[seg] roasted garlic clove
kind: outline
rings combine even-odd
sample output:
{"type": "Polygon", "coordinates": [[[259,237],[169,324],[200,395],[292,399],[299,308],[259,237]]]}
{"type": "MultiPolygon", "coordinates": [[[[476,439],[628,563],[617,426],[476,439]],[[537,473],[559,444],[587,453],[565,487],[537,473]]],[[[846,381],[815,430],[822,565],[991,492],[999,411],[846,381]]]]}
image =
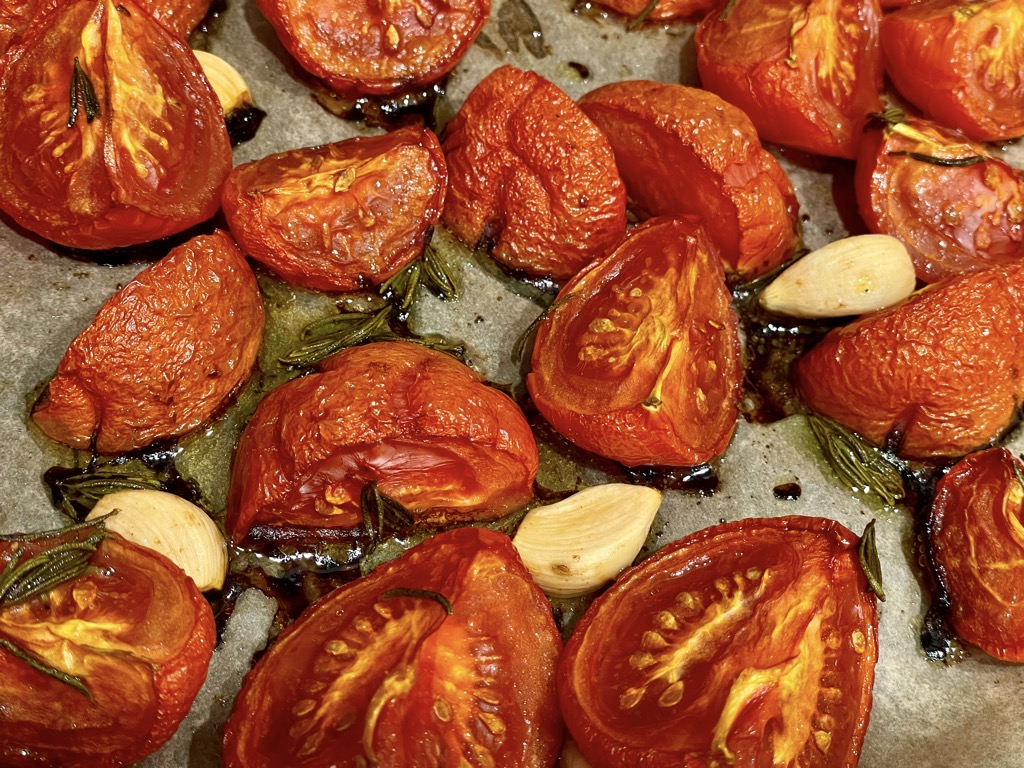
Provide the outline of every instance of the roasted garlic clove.
{"type": "Polygon", "coordinates": [[[199,50],[193,51],[221,104],[232,145],[251,139],[255,133],[265,113],[255,106],[252,96],[246,83],[238,71],[231,65],[214,54],[199,50]]]}

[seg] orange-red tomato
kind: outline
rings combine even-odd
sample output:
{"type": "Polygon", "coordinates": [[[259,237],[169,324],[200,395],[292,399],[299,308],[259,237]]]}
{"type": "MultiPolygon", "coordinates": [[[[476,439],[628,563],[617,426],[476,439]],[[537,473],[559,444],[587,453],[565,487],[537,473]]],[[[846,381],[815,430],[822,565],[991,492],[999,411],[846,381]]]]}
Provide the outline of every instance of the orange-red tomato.
{"type": "Polygon", "coordinates": [[[750,766],[799,765],[846,768],[856,765],[869,718],[877,650],[877,613],[858,562],[855,536],[837,522],[818,518],[748,519],[704,529],[668,546],[626,573],[589,608],[567,643],[558,668],[558,689],[563,715],[572,737],[593,768],[634,768],[638,766],[750,766]]]}
{"type": "MultiPolygon", "coordinates": [[[[646,16],[646,20],[653,21],[696,20],[717,6],[717,0],[658,0],[653,10],[646,16]]],[[[649,4],[649,0],[596,0],[593,4],[611,10],[630,18],[637,18],[643,13],[649,4]]]]}
{"type": "Polygon", "coordinates": [[[327,145],[287,151],[235,167],[222,190],[224,212],[235,238],[246,253],[268,266],[285,281],[315,290],[350,291],[383,282],[421,254],[444,205],[447,175],[444,157],[434,133],[422,128],[408,127],[380,136],[355,138],[327,145]]]}
{"type": "Polygon", "coordinates": [[[683,217],[702,224],[720,253],[728,273],[746,279],[766,272],[785,261],[796,247],[798,204],[790,182],[776,160],[763,149],[748,116],[710,92],[683,86],[649,81],[625,81],[604,86],[583,96],[579,105],[608,136],[629,197],[646,215],[683,217]]]}
{"type": "Polygon", "coordinates": [[[1024,395],[1024,277],[1024,263],[949,278],[911,296],[903,303],[831,332],[795,364],[796,382],[801,395],[813,410],[839,421],[876,445],[891,443],[902,457],[917,459],[962,456],[996,439],[1012,423],[1024,395]]]}
{"type": "Polygon", "coordinates": [[[922,0],[886,16],[881,28],[881,42],[887,73],[900,94],[929,117],[978,141],[1006,140],[1024,135],[1024,5],[1018,0],[995,0],[968,2],[957,0],[922,0]]]}
{"type": "Polygon", "coordinates": [[[90,325],[72,342],[32,414],[33,421],[51,438],[76,448],[111,454],[129,451],[190,432],[210,419],[248,378],[255,363],[262,338],[263,307],[256,280],[243,255],[224,232],[193,238],[141,273],[103,305],[90,325]]]}
{"type": "Polygon", "coordinates": [[[247,678],[226,728],[223,755],[227,768],[330,765],[431,766],[480,765],[526,768],[554,765],[562,736],[553,677],[562,643],[545,596],[533,582],[507,536],[484,529],[464,528],[439,535],[319,601],[286,630],[247,678]]]}
{"type": "Polygon", "coordinates": [[[1024,259],[1024,174],[957,132],[922,119],[909,119],[874,129],[864,139],[856,167],[855,190],[861,215],[871,232],[893,235],[904,243],[914,263],[918,278],[929,283],[949,275],[1024,259]]]}
{"type": "Polygon", "coordinates": [[[213,0],[140,0],[140,6],[147,11],[170,31],[183,39],[187,39],[209,13],[213,0]]]}
{"type": "Polygon", "coordinates": [[[232,157],[222,109],[190,49],[130,0],[70,0],[40,19],[0,60],[0,207],[22,226],[52,241],[80,248],[101,249],[139,244],[176,233],[213,216],[219,206],[220,187],[231,167],[232,157]]]}
{"type": "Polygon", "coordinates": [[[561,279],[568,278],[615,246],[625,234],[627,197],[606,137],[561,89],[537,74],[504,65],[490,74],[475,87],[443,136],[443,147],[449,167],[450,190],[443,214],[444,223],[460,240],[472,246],[489,245],[493,257],[510,268],[561,279]]]}
{"type": "Polygon", "coordinates": [[[821,155],[854,159],[868,115],[882,108],[883,66],[878,39],[881,14],[877,0],[740,0],[726,12],[708,14],[695,31],[697,59],[702,86],[745,111],[763,140],[821,155]]]}
{"type": "Polygon", "coordinates": [[[967,456],[939,480],[930,514],[928,542],[937,577],[948,599],[950,624],[960,636],[997,658],[1018,662],[1024,661],[1024,604],[1020,596],[1024,587],[1024,488],[1020,479],[1024,466],[1006,449],[992,449],[967,456]]]}
{"type": "Polygon", "coordinates": [[[527,385],[539,410],[558,432],[585,449],[628,465],[692,466],[705,462],[725,451],[735,428],[739,387],[742,376],[737,326],[719,257],[701,230],[679,220],[655,219],[636,229],[611,255],[588,268],[563,288],[550,315],[538,327],[527,385]]]}
{"type": "Polygon", "coordinates": [[[233,465],[227,528],[234,541],[242,541],[254,526],[306,530],[355,528],[363,522],[360,501],[364,486],[374,481],[381,492],[406,507],[418,523],[435,524],[463,520],[493,519],[525,505],[533,496],[532,488],[539,462],[536,444],[522,411],[506,394],[485,385],[478,374],[446,354],[408,342],[379,342],[343,351],[324,362],[322,371],[290,382],[273,391],[261,403],[242,435],[233,465]]]}

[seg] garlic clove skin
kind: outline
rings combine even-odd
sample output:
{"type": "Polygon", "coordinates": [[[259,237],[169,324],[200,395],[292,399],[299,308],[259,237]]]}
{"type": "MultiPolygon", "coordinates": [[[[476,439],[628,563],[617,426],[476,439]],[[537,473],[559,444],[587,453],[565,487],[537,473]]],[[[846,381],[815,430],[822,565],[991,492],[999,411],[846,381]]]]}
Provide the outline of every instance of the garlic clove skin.
{"type": "Polygon", "coordinates": [[[87,521],[114,512],[106,521],[106,528],[135,543],[157,551],[179,566],[195,583],[201,591],[218,590],[223,587],[228,565],[225,540],[213,520],[198,506],[173,494],[154,490],[125,490],[103,496],[88,514],[87,521]]]}
{"type": "Polygon", "coordinates": [[[585,489],[559,502],[529,510],[512,541],[535,581],[549,597],[568,598],[590,594],[613,580],[632,563],[642,547],[661,503],[662,494],[655,489],[627,484],[606,484],[585,489]]]}
{"type": "Polygon", "coordinates": [[[234,110],[248,108],[253,106],[253,99],[246,83],[238,71],[231,65],[216,55],[194,48],[193,52],[200,64],[206,77],[220,101],[225,116],[229,116],[234,110]]]}
{"type": "Polygon", "coordinates": [[[828,318],[858,315],[876,311],[900,302],[912,293],[916,285],[916,278],[912,261],[904,245],[894,237],[877,234],[850,237],[833,242],[804,256],[785,270],[762,292],[759,300],[762,307],[776,313],[801,318],[828,318]]]}

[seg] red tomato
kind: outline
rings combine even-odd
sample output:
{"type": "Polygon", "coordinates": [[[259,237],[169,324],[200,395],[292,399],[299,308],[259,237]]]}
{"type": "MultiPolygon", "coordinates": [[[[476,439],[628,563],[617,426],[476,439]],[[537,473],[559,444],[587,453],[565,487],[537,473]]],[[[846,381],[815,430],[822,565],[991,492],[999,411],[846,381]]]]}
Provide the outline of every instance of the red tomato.
{"type": "Polygon", "coordinates": [[[562,736],[553,675],[562,643],[546,599],[532,580],[507,536],[484,529],[465,528],[438,535],[318,602],[284,632],[247,678],[226,727],[223,755],[226,767],[343,765],[418,766],[488,765],[509,768],[554,765],[562,736]],[[432,592],[439,600],[424,595],[390,596],[389,591],[412,589],[432,592]],[[450,613],[440,602],[448,600],[450,613]]]}
{"type": "Polygon", "coordinates": [[[747,112],[763,140],[823,155],[854,159],[868,115],[882,108],[883,69],[878,33],[881,14],[876,0],[742,0],[723,13],[709,13],[696,29],[697,60],[702,86],[747,112]]]}
{"type": "Polygon", "coordinates": [[[869,594],[858,561],[856,536],[836,522],[818,518],[748,519],[707,528],[670,545],[625,574],[589,608],[567,644],[558,668],[558,689],[563,715],[574,740],[594,768],[666,765],[691,766],[725,765],[740,766],[807,765],[846,768],[856,765],[869,716],[877,648],[877,619],[874,596],[869,594]]]}
{"type": "Polygon", "coordinates": [[[923,0],[886,16],[881,29],[881,41],[887,73],[900,94],[937,122],[958,129],[977,141],[993,141],[1015,138],[1024,134],[1024,5],[1018,0],[990,0],[986,2],[962,2],[958,0],[923,0]]]}
{"type": "Polygon", "coordinates": [[[147,11],[170,31],[183,39],[187,39],[209,13],[213,0],[140,0],[139,5],[147,11]]]}
{"type": "Polygon", "coordinates": [[[995,657],[1016,662],[1024,662],[1024,604],[1020,598],[1024,584],[1024,490],[1018,473],[1024,470],[1024,466],[1005,449],[991,449],[967,457],[956,464],[938,483],[930,515],[929,547],[940,584],[948,597],[950,623],[960,636],[995,657]]]}
{"type": "Polygon", "coordinates": [[[584,112],[607,134],[630,199],[647,215],[682,217],[702,224],[722,257],[727,272],[740,278],[750,278],[768,271],[788,259],[796,246],[798,205],[791,183],[775,159],[762,148],[755,129],[744,113],[709,92],[677,85],[645,81],[627,81],[606,85],[585,95],[579,102],[584,112]]]}
{"type": "Polygon", "coordinates": [[[179,232],[213,216],[219,206],[219,189],[231,167],[232,156],[221,107],[190,49],[130,0],[69,0],[41,19],[0,59],[0,207],[20,225],[52,241],[80,248],[101,249],[139,244],[179,232]]]}
{"type": "MultiPolygon", "coordinates": [[[[41,596],[0,609],[0,637],[60,672],[79,678],[89,690],[89,697],[30,666],[4,648],[0,648],[0,764],[7,766],[52,766],[102,768],[132,764],[158,749],[175,732],[205,679],[217,636],[211,609],[190,578],[163,556],[109,533],[93,556],[85,573],[41,596]]],[[[0,571],[15,559],[20,563],[61,541],[77,540],[72,533],[43,541],[19,542],[0,541],[0,571]]]]}
{"type": "MultiPolygon", "coordinates": [[[[646,16],[646,20],[653,21],[695,20],[712,10],[717,4],[717,0],[658,0],[653,10],[646,16]]],[[[593,4],[609,9],[632,19],[639,17],[646,9],[649,4],[649,0],[598,0],[593,4]]]]}
{"type": "Polygon", "coordinates": [[[421,254],[444,205],[447,175],[444,157],[435,135],[424,128],[409,127],[381,136],[357,138],[322,146],[287,151],[236,167],[229,176],[222,195],[225,216],[238,242],[249,255],[267,265],[285,281],[315,290],[352,292],[369,284],[378,285],[421,254]]]}
{"type": "Polygon", "coordinates": [[[690,466],[700,464],[724,452],[735,429],[739,387],[742,376],[737,326],[718,253],[699,229],[678,220],[655,219],[636,229],[618,249],[577,276],[564,287],[553,310],[538,328],[527,386],[540,412],[561,434],[583,448],[628,465],[690,466]]]}

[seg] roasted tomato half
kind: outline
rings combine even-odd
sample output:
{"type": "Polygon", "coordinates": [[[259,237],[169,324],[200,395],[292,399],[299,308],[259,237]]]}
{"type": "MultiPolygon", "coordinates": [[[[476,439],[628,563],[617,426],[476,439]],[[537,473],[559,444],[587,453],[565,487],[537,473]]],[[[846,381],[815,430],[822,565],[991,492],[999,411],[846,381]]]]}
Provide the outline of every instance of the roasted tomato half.
{"type": "Polygon", "coordinates": [[[555,429],[580,447],[628,465],[690,466],[703,463],[725,451],[735,428],[739,387],[742,375],[737,326],[718,253],[700,229],[679,220],[655,219],[636,229],[620,247],[569,282],[560,293],[553,310],[538,327],[527,384],[534,403],[555,429]]]}
{"type": "Polygon", "coordinates": [[[140,6],[147,11],[170,31],[183,39],[187,39],[209,13],[212,5],[212,0],[141,0],[140,6]]]}
{"type": "MultiPolygon", "coordinates": [[[[43,594],[18,602],[10,602],[12,591],[6,589],[0,603],[0,763],[5,766],[53,766],[103,768],[132,764],[155,751],[176,731],[206,677],[216,639],[212,610],[192,581],[178,568],[160,555],[108,532],[81,575],[43,594]],[[77,681],[79,690],[25,662],[25,657],[77,681]]],[[[0,541],[0,567],[5,576],[37,555],[42,559],[58,545],[72,546],[84,538],[82,531],[20,542],[9,536],[0,541]]]]}
{"type": "Polygon", "coordinates": [[[223,191],[223,208],[233,234],[243,249],[288,282],[315,290],[351,292],[369,284],[378,285],[421,254],[444,205],[447,175],[444,157],[434,133],[422,128],[408,127],[380,136],[355,138],[323,146],[287,151],[236,167],[229,176],[223,191]]]}
{"type": "Polygon", "coordinates": [[[855,173],[855,190],[861,214],[870,231],[895,236],[907,246],[919,278],[929,283],[955,273],[974,271],[996,264],[1024,260],[1024,172],[991,155],[982,145],[972,142],[958,132],[921,119],[902,119],[871,130],[863,142],[855,173]]]}
{"type": "Polygon", "coordinates": [[[727,272],[745,279],[759,275],[786,261],[796,247],[798,205],[791,183],[777,161],[761,147],[755,128],[744,113],[710,92],[678,85],[646,81],[625,81],[604,86],[585,95],[579,102],[584,112],[607,134],[630,199],[646,215],[682,217],[702,224],[720,253],[727,272]]]}
{"type": "Polygon", "coordinates": [[[425,768],[429,766],[486,765],[510,768],[554,765],[562,738],[553,674],[562,643],[545,596],[533,582],[508,537],[486,529],[464,528],[438,535],[316,603],[285,631],[247,678],[226,728],[224,760],[227,767],[365,765],[425,768]]]}
{"type": "Polygon", "coordinates": [[[460,520],[493,519],[523,506],[533,498],[532,486],[538,469],[538,449],[523,413],[507,395],[484,384],[478,374],[448,355],[408,342],[383,342],[347,349],[324,362],[324,370],[281,386],[263,400],[242,435],[233,465],[227,530],[236,541],[243,540],[255,525],[277,529],[346,529],[362,524],[361,493],[369,482],[408,509],[418,523],[437,524],[460,520]]]}
{"type": "Polygon", "coordinates": [[[489,247],[494,258],[512,269],[563,279],[573,275],[595,258],[602,256],[624,237],[626,222],[626,194],[606,137],[561,89],[537,74],[504,65],[490,74],[474,88],[443,136],[443,147],[449,167],[450,191],[443,215],[445,225],[467,245],[489,247]]]}
{"type": "Polygon", "coordinates": [[[881,14],[876,0],[739,0],[727,12],[708,14],[696,29],[697,60],[702,86],[745,111],[763,140],[817,154],[854,159],[868,115],[882,108],[883,69],[878,37],[881,14]]]}
{"type": "MultiPolygon", "coordinates": [[[[645,19],[651,21],[697,20],[717,5],[717,0],[658,0],[653,9],[646,14],[645,19]]],[[[643,15],[650,3],[650,0],[598,0],[594,5],[609,9],[622,15],[634,19],[643,15]]]]}
{"type": "Polygon", "coordinates": [[[70,0],[50,12],[8,51],[0,64],[0,208],[27,229],[56,242],[80,248],[101,249],[139,244],[176,233],[213,216],[219,206],[220,188],[231,167],[232,155],[221,106],[189,48],[130,0],[70,0]]]}
{"type": "Polygon", "coordinates": [[[745,520],[707,528],[670,545],[625,574],[589,608],[567,644],[558,668],[558,687],[563,716],[578,747],[594,768],[634,768],[641,765],[813,766],[846,768],[856,765],[869,716],[877,651],[877,613],[858,561],[857,538],[839,523],[819,518],[789,517],[745,520]]]}
{"type": "Polygon", "coordinates": [[[264,322],[263,307],[256,280],[243,255],[224,232],[195,237],[141,273],[103,305],[90,325],[72,342],[32,414],[33,421],[51,438],[76,448],[107,454],[126,452],[190,432],[210,419],[249,377],[258,355],[264,322]]]}
{"type": "Polygon", "coordinates": [[[980,141],[1006,140],[1024,135],[1024,5],[1018,0],[987,0],[968,2],[957,0],[921,0],[885,17],[881,30],[881,41],[887,73],[900,94],[937,122],[960,130],[973,139],[980,141]]]}
{"type": "Polygon", "coordinates": [[[878,445],[887,445],[906,458],[960,457],[994,440],[1012,424],[1024,392],[1024,263],[949,278],[911,296],[907,301],[831,332],[795,364],[796,380],[801,395],[812,409],[836,420],[878,445]]]}
{"type": "Polygon", "coordinates": [[[1024,465],[1005,449],[992,449],[967,456],[939,480],[930,514],[928,543],[932,560],[940,585],[948,599],[950,623],[960,636],[996,658],[1024,663],[1024,602],[1021,597],[1024,586],[1024,486],[1021,479],[1024,465]]]}
{"type": "Polygon", "coordinates": [[[473,43],[490,14],[490,0],[416,0],[412,2],[381,2],[377,0],[351,0],[328,2],[317,0],[257,0],[258,5],[274,28],[283,45],[302,67],[328,84],[341,96],[384,95],[431,84],[450,72],[473,43]]]}

